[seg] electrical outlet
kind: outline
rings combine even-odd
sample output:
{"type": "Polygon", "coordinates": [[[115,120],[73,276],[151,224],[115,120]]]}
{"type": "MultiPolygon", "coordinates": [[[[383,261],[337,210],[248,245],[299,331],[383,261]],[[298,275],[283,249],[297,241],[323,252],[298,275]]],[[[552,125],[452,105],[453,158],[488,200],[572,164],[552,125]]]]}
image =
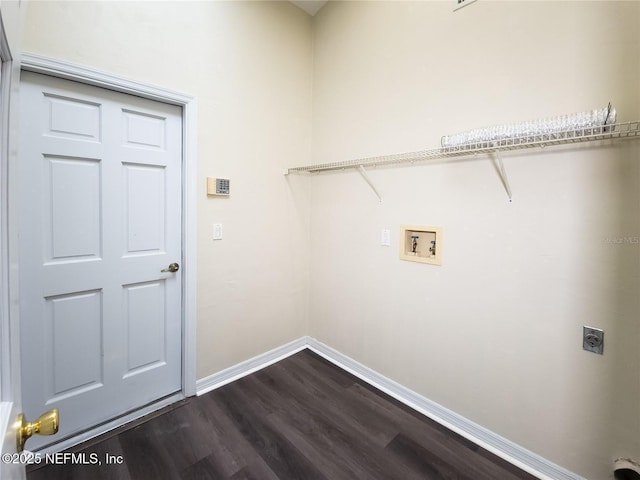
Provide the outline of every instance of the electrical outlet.
{"type": "Polygon", "coordinates": [[[583,349],[594,353],[602,355],[603,354],[604,338],[604,330],[591,327],[585,326],[583,328],[583,349]]]}

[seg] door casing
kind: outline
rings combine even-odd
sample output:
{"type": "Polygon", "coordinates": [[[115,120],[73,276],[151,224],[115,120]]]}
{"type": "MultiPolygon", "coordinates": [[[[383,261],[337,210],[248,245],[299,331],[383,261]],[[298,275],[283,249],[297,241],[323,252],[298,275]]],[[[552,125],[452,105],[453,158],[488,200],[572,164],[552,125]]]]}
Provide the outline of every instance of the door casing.
{"type": "MultiPolygon", "coordinates": [[[[17,416],[21,409],[20,375],[19,320],[17,301],[17,274],[12,275],[17,257],[17,230],[13,228],[17,223],[15,215],[10,209],[16,193],[9,180],[9,173],[17,160],[13,142],[14,132],[13,127],[16,123],[17,86],[19,75],[19,64],[13,55],[19,55],[19,44],[15,39],[15,34],[11,39],[4,25],[7,4],[0,8],[0,197],[0,431],[2,435],[1,449],[3,454],[14,454],[16,450],[17,416]]],[[[26,476],[24,464],[0,461],[0,478],[8,480],[24,480],[26,476]]],[[[13,10],[16,5],[8,5],[13,10]]]]}
{"type": "MultiPolygon", "coordinates": [[[[179,398],[171,397],[163,402],[145,407],[135,412],[90,430],[82,434],[43,450],[47,452],[62,450],[150,412],[182,397],[196,395],[195,347],[196,311],[196,227],[197,213],[196,209],[197,109],[197,100],[191,96],[149,85],[72,63],[23,52],[21,60],[21,69],[133,95],[182,107],[183,117],[182,131],[183,141],[182,161],[183,177],[183,240],[183,299],[182,322],[183,337],[182,352],[182,391],[179,398]]],[[[2,331],[11,324],[17,327],[18,321],[16,314],[1,325],[2,331]]],[[[17,304],[17,288],[7,293],[11,304],[17,304]]],[[[17,209],[14,203],[10,207],[9,216],[16,214],[17,209]]],[[[12,171],[7,178],[1,180],[11,184],[12,171]]],[[[18,284],[15,278],[9,278],[13,285],[18,284]]],[[[0,339],[6,342],[4,334],[0,339]]]]}

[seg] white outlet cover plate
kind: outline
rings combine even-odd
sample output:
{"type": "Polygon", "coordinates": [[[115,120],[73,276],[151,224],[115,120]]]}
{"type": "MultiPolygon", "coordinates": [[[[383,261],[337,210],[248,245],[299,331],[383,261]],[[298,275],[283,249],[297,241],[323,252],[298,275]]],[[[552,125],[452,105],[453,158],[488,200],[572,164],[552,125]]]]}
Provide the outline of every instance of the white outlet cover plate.
{"type": "Polygon", "coordinates": [[[391,238],[391,233],[390,229],[382,229],[381,234],[381,245],[384,246],[390,246],[391,238]]]}

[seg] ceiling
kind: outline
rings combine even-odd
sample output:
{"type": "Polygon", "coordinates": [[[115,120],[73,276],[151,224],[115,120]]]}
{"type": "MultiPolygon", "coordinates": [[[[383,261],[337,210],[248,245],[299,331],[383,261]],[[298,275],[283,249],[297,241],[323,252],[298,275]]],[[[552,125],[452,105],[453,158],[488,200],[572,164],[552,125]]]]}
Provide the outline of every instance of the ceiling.
{"type": "Polygon", "coordinates": [[[292,4],[297,6],[309,14],[309,15],[314,16],[327,2],[327,0],[290,0],[292,4]]]}

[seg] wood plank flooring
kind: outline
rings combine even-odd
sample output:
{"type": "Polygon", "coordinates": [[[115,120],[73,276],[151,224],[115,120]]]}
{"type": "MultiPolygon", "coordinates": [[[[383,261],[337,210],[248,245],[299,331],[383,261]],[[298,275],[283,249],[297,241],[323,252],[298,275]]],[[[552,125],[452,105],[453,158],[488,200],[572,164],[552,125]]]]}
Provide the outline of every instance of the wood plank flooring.
{"type": "Polygon", "coordinates": [[[133,427],[77,447],[73,451],[102,461],[102,465],[47,465],[28,472],[27,480],[130,480],[210,480],[294,480],[390,480],[531,480],[535,478],[371,387],[310,351],[306,350],[205,395],[188,399],[178,406],[133,427]],[[106,454],[116,458],[121,455],[122,463],[106,465],[106,454]]]}

